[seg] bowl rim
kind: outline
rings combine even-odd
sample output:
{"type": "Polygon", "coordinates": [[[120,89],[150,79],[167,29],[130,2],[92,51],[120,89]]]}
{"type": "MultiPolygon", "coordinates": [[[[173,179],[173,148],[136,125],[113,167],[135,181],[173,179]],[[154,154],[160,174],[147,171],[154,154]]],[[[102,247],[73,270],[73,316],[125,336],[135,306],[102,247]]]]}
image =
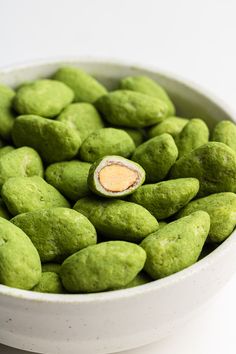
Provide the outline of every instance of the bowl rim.
{"type": "MultiPolygon", "coordinates": [[[[218,261],[218,259],[225,256],[230,249],[232,244],[236,243],[236,229],[226,240],[207,256],[181,271],[161,279],[152,281],[152,282],[132,288],[88,294],[61,294],[39,293],[29,290],[25,290],[14,288],[0,284],[0,296],[4,296],[20,300],[25,300],[33,302],[57,303],[71,303],[75,304],[86,303],[118,301],[125,298],[142,296],[148,293],[157,291],[164,288],[171,286],[203,270],[218,261]]],[[[21,63],[15,63],[6,67],[0,67],[0,75],[20,70],[25,70],[36,67],[63,63],[72,64],[78,62],[83,63],[116,65],[122,67],[129,67],[134,69],[141,70],[151,73],[155,73],[188,87],[207,99],[209,99],[229,115],[234,122],[236,115],[232,108],[226,102],[198,84],[196,84],[180,75],[177,75],[171,72],[163,70],[148,64],[136,63],[121,59],[87,56],[71,56],[67,57],[62,57],[25,61],[21,63]]]]}

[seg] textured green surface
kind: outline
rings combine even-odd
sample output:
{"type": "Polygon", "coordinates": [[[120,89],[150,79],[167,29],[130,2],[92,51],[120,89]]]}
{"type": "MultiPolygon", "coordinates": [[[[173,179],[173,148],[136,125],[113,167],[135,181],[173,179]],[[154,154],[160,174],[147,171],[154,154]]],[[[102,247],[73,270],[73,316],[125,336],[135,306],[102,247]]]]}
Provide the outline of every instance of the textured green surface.
{"type": "Polygon", "coordinates": [[[175,162],[178,155],[178,151],[176,146],[174,140],[171,135],[167,134],[162,134],[151,139],[137,147],[131,159],[140,164],[144,169],[146,173],[146,182],[150,183],[159,181],[164,179],[168,173],[171,167],[175,162]]]}
{"type": "MultiPolygon", "coordinates": [[[[120,289],[125,289],[134,287],[146,284],[152,281],[152,279],[144,272],[139,272],[141,273],[137,274],[135,278],[130,282],[124,286],[119,288],[120,289]]],[[[116,290],[118,290],[117,288],[116,290]]]]}
{"type": "Polygon", "coordinates": [[[35,292],[48,293],[52,293],[61,294],[65,292],[62,285],[59,275],[53,272],[43,272],[39,283],[31,290],[35,292]]]}
{"type": "Polygon", "coordinates": [[[80,156],[82,160],[89,162],[93,162],[102,157],[109,155],[119,155],[125,157],[129,157],[133,153],[135,149],[135,145],[132,138],[125,131],[120,129],[110,128],[105,128],[98,130],[89,135],[86,139],[82,144],[80,150],[80,156]]]}
{"type": "Polygon", "coordinates": [[[165,102],[168,107],[168,116],[174,115],[175,113],[175,108],[173,103],[170,99],[166,91],[158,83],[146,76],[130,76],[121,80],[120,85],[121,89],[134,91],[149,95],[157,98],[165,102]]]}
{"type": "Polygon", "coordinates": [[[17,177],[11,178],[5,182],[2,188],[2,198],[11,214],[15,215],[32,211],[42,209],[56,207],[69,207],[69,203],[67,201],[54,187],[45,182],[41,177],[35,176],[33,177],[17,177]]]}
{"type": "Polygon", "coordinates": [[[210,217],[205,211],[198,211],[190,215],[168,224],[142,241],[141,245],[147,253],[147,258],[144,269],[153,279],[159,279],[177,272],[191,265],[196,262],[200,254],[208,234],[210,226],[210,217]]]}
{"type": "Polygon", "coordinates": [[[1,231],[0,238],[0,284],[3,284],[12,287],[29,290],[35,286],[40,281],[41,273],[41,265],[39,256],[37,251],[30,240],[24,232],[8,221],[0,217],[0,227],[1,231]]]}
{"type": "Polygon", "coordinates": [[[28,114],[37,115],[50,118],[54,117],[60,113],[65,106],[69,105],[73,101],[74,97],[73,91],[67,86],[62,82],[51,80],[45,79],[43,80],[37,80],[33,82],[26,84],[22,86],[18,89],[14,98],[14,107],[16,111],[20,114],[28,114]]]}
{"type": "Polygon", "coordinates": [[[236,126],[233,122],[224,120],[218,123],[213,131],[211,140],[220,142],[224,143],[230,147],[236,152],[236,126]]]}
{"type": "Polygon", "coordinates": [[[75,97],[75,102],[85,102],[92,103],[96,101],[99,97],[107,93],[106,88],[95,79],[91,76],[81,69],[74,67],[66,66],[68,67],[63,67],[58,70],[55,74],[53,78],[63,82],[73,90],[75,97]]]}
{"type": "Polygon", "coordinates": [[[87,182],[88,175],[91,164],[90,163],[78,161],[74,160],[74,161],[61,162],[55,163],[49,166],[48,167],[45,172],[45,177],[46,181],[57,189],[66,197],[71,200],[75,202],[80,198],[84,197],[90,194],[87,182]]]}
{"type": "Polygon", "coordinates": [[[56,119],[67,124],[78,131],[82,141],[83,141],[93,132],[104,127],[104,124],[99,114],[93,105],[86,103],[75,103],[66,107],[56,119]]]}
{"type": "Polygon", "coordinates": [[[9,140],[11,135],[11,130],[14,123],[14,114],[12,110],[12,101],[15,95],[15,92],[10,88],[2,84],[0,84],[0,137],[6,140],[9,140]]]}
{"type": "Polygon", "coordinates": [[[125,201],[119,200],[108,200],[88,197],[80,199],[75,205],[74,209],[83,214],[90,220],[100,234],[110,239],[114,239],[132,241],[140,241],[148,235],[158,229],[158,223],[156,220],[146,209],[139,205],[125,201]]]}
{"type": "Polygon", "coordinates": [[[15,148],[13,146],[7,145],[6,146],[0,147],[0,158],[5,155],[9,153],[10,152],[12,152],[15,148]]]}
{"type": "Polygon", "coordinates": [[[112,241],[108,242],[104,242],[94,246],[90,246],[78,252],[66,259],[62,266],[60,274],[64,287],[70,292],[96,292],[114,289],[118,287],[122,287],[131,282],[142,269],[146,259],[146,255],[143,249],[139,246],[128,242],[120,241],[112,241]]]}
{"type": "Polygon", "coordinates": [[[162,134],[167,133],[173,136],[174,137],[178,135],[182,130],[189,120],[188,119],[172,116],[174,117],[169,117],[167,118],[162,122],[150,128],[150,131],[149,129],[148,134],[149,138],[153,138],[154,137],[162,134]]]}
{"type": "Polygon", "coordinates": [[[168,108],[166,104],[162,101],[154,97],[143,94],[138,92],[123,90],[117,90],[106,95],[102,97],[96,102],[96,106],[98,109],[104,116],[107,121],[113,125],[120,126],[124,126],[134,128],[140,128],[144,127],[149,126],[162,121],[167,116],[168,108]]]}
{"type": "Polygon", "coordinates": [[[202,146],[185,155],[176,162],[173,166],[170,174],[172,178],[190,177],[194,177],[198,179],[200,183],[199,196],[204,196],[219,192],[232,192],[236,191],[236,153],[230,148],[223,143],[215,142],[210,142],[202,146]]]}
{"type": "Polygon", "coordinates": [[[133,140],[134,142],[136,147],[143,143],[144,139],[144,134],[143,129],[138,129],[123,127],[119,127],[122,129],[126,131],[133,140]]]}
{"type": "Polygon", "coordinates": [[[174,214],[184,206],[189,203],[189,201],[195,197],[198,192],[199,188],[199,183],[197,179],[193,178],[182,178],[180,179],[160,182],[155,184],[150,184],[142,186],[133,194],[131,195],[130,200],[135,203],[140,204],[152,213],[158,220],[167,218],[174,214]]]}
{"type": "Polygon", "coordinates": [[[61,265],[56,263],[44,263],[46,264],[42,264],[42,272],[51,272],[59,274],[60,273],[61,265]]]}
{"type": "Polygon", "coordinates": [[[236,225],[236,194],[228,192],[213,194],[209,196],[192,201],[184,208],[182,209],[178,215],[178,217],[186,216],[198,210],[202,210],[208,213],[210,217],[211,221],[211,225],[209,235],[209,239],[213,242],[222,242],[231,234],[234,229],[236,225]]]}
{"type": "Polygon", "coordinates": [[[38,176],[43,177],[43,167],[41,159],[37,152],[33,149],[29,147],[21,147],[23,148],[14,149],[10,152],[1,157],[0,158],[0,189],[7,180],[12,177],[21,177],[19,176],[25,177],[38,176]]]}
{"type": "Polygon", "coordinates": [[[43,160],[49,163],[57,162],[71,159],[77,155],[81,142],[80,136],[77,131],[63,123],[62,122],[54,121],[37,116],[31,115],[25,115],[17,118],[13,127],[12,135],[15,145],[19,147],[24,145],[32,147],[39,153],[43,160]]]}
{"type": "Polygon", "coordinates": [[[209,130],[207,126],[204,121],[200,119],[194,118],[189,121],[184,127],[180,133],[176,136],[175,141],[179,152],[178,157],[179,158],[197,148],[207,143],[209,139],[209,130]]]}
{"type": "Polygon", "coordinates": [[[85,216],[75,211],[68,208],[52,208],[50,209],[40,210],[32,212],[21,214],[13,218],[11,221],[25,232],[31,240],[38,251],[42,262],[54,262],[52,261],[60,262],[72,254],[90,245],[96,244],[96,240],[97,240],[95,228],[85,216]]]}

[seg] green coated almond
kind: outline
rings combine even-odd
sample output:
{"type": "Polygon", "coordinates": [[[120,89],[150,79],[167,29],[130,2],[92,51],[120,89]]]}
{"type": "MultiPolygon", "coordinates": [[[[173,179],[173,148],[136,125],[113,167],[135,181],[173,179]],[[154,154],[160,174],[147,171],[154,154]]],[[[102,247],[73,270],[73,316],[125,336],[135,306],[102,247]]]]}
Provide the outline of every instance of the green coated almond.
{"type": "Polygon", "coordinates": [[[16,111],[20,114],[26,114],[37,115],[50,118],[54,117],[60,113],[63,109],[72,102],[74,98],[74,94],[72,90],[67,86],[63,83],[58,81],[52,80],[45,79],[41,80],[37,80],[19,87],[16,93],[14,100],[14,107],[16,111]]]}
{"type": "Polygon", "coordinates": [[[24,232],[8,221],[0,217],[0,227],[1,231],[0,240],[0,284],[6,285],[12,287],[28,290],[32,289],[40,280],[41,276],[41,265],[39,256],[37,250],[24,232]]]}
{"type": "Polygon", "coordinates": [[[91,164],[90,163],[78,161],[74,160],[74,161],[61,162],[55,163],[47,167],[45,173],[45,177],[46,181],[57,189],[66,197],[71,200],[75,202],[79,199],[87,196],[90,192],[87,184],[87,180],[91,164]]]}
{"type": "Polygon", "coordinates": [[[72,254],[90,245],[96,244],[97,238],[95,228],[87,218],[83,215],[74,210],[58,207],[60,208],[54,208],[39,210],[18,215],[10,221],[23,230],[31,240],[38,251],[42,262],[54,262],[52,261],[60,262],[72,254]]]}
{"type": "Polygon", "coordinates": [[[233,122],[225,120],[222,120],[224,121],[219,122],[214,129],[211,140],[221,142],[227,145],[231,148],[236,152],[236,126],[233,122]]]}
{"type": "Polygon", "coordinates": [[[154,217],[143,207],[134,203],[121,200],[110,200],[89,197],[80,199],[75,205],[74,209],[86,216],[92,223],[95,227],[98,233],[107,238],[114,239],[137,242],[140,241],[151,233],[155,232],[158,228],[158,223],[154,217]]]}
{"type": "Polygon", "coordinates": [[[195,118],[196,119],[192,119],[187,123],[179,134],[175,139],[179,154],[178,156],[179,158],[197,148],[207,143],[209,139],[209,130],[207,126],[203,120],[195,118]]]}
{"type": "Polygon", "coordinates": [[[140,164],[144,169],[146,173],[146,181],[149,183],[157,182],[165,178],[169,171],[171,167],[175,162],[178,155],[178,151],[174,140],[171,135],[167,134],[163,134],[153,138],[149,140],[137,147],[132,156],[132,160],[140,164]]]}
{"type": "Polygon", "coordinates": [[[134,162],[130,160],[123,158],[119,156],[107,156],[96,161],[91,167],[89,172],[88,181],[88,185],[92,192],[101,196],[112,197],[118,197],[125,196],[132,193],[144,183],[145,177],[145,172],[141,166],[134,162]]]}
{"type": "Polygon", "coordinates": [[[52,262],[48,263],[42,264],[42,272],[52,272],[58,274],[60,273],[61,265],[57,263],[50,263],[52,262]]]}
{"type": "Polygon", "coordinates": [[[12,152],[15,148],[13,146],[7,145],[0,148],[0,158],[5,155],[9,153],[10,152],[12,152]]]}
{"type": "Polygon", "coordinates": [[[80,292],[98,292],[112,289],[122,287],[130,283],[143,268],[146,258],[145,251],[139,246],[128,242],[120,241],[109,241],[85,248],[66,259],[62,265],[60,274],[64,286],[68,291],[73,293],[80,292]]]}
{"type": "Polygon", "coordinates": [[[7,180],[12,177],[21,177],[19,176],[25,177],[38,176],[43,177],[43,167],[41,159],[37,152],[33,149],[29,147],[21,147],[23,148],[14,149],[10,152],[1,157],[0,158],[0,189],[7,180]]]}
{"type": "Polygon", "coordinates": [[[59,69],[55,74],[53,78],[64,83],[72,89],[74,93],[75,99],[74,97],[75,102],[86,102],[91,103],[95,102],[98,98],[107,93],[106,88],[94,78],[81,69],[76,67],[66,66],[59,69]]]}
{"type": "Polygon", "coordinates": [[[137,92],[125,90],[117,90],[101,97],[96,103],[96,106],[110,124],[118,126],[122,126],[134,128],[141,128],[149,126],[158,123],[165,119],[167,115],[168,109],[167,105],[161,100],[155,97],[150,96],[137,92]]]}
{"type": "Polygon", "coordinates": [[[53,272],[43,272],[39,283],[31,290],[35,292],[48,293],[61,294],[65,293],[59,275],[53,272]]]}
{"type": "Polygon", "coordinates": [[[32,211],[36,210],[49,208],[56,207],[69,207],[69,203],[67,201],[54,187],[47,183],[40,177],[35,176],[33,177],[14,177],[7,180],[4,184],[2,188],[2,198],[11,214],[15,216],[15,215],[32,211]]]}
{"type": "Polygon", "coordinates": [[[67,124],[78,131],[82,141],[84,141],[89,135],[95,131],[104,127],[104,124],[99,114],[92,104],[86,103],[75,103],[66,107],[56,119],[67,124]]]}
{"type": "Polygon", "coordinates": [[[236,191],[236,153],[229,147],[222,143],[216,142],[210,142],[181,157],[173,166],[170,174],[172,178],[190,177],[194,177],[198,179],[200,183],[199,196],[207,196],[205,195],[221,192],[232,192],[236,191]]]}
{"type": "Polygon", "coordinates": [[[17,118],[15,121],[12,132],[13,141],[17,147],[24,146],[24,145],[32,147],[39,153],[43,160],[49,163],[57,162],[71,159],[77,155],[79,148],[81,144],[81,140],[77,131],[63,123],[58,121],[54,121],[37,116],[31,115],[25,115],[17,118]]]}
{"type": "Polygon", "coordinates": [[[93,162],[100,158],[101,158],[107,155],[119,155],[125,157],[129,157],[133,153],[135,149],[135,145],[132,139],[124,130],[112,128],[105,128],[98,130],[89,135],[86,139],[82,144],[80,150],[80,156],[82,160],[89,162],[93,162]]]}
{"type": "Polygon", "coordinates": [[[14,98],[15,94],[15,92],[10,88],[2,84],[0,84],[0,137],[6,140],[9,140],[11,136],[11,130],[14,123],[14,114],[12,110],[12,102],[14,98]]]}
{"type": "Polygon", "coordinates": [[[123,127],[119,127],[123,130],[127,133],[128,133],[131,138],[132,138],[134,142],[136,147],[142,144],[144,140],[145,136],[145,134],[144,129],[138,129],[123,127]]]}
{"type": "Polygon", "coordinates": [[[177,272],[180,271],[196,262],[201,252],[209,231],[210,225],[210,217],[205,211],[198,211],[188,216],[184,217],[165,226],[142,241],[141,245],[147,253],[147,258],[144,269],[153,279],[159,279],[177,272]]]}
{"type": "Polygon", "coordinates": [[[162,86],[161,86],[155,81],[146,76],[130,76],[123,79],[122,79],[120,83],[120,87],[121,89],[134,91],[149,95],[157,98],[165,102],[168,107],[168,116],[174,115],[175,113],[175,108],[173,103],[170,99],[167,93],[162,86]]]}
{"type": "Polygon", "coordinates": [[[210,217],[211,221],[211,225],[210,229],[209,236],[210,241],[219,243],[223,241],[231,234],[234,229],[236,225],[236,194],[228,192],[223,193],[219,193],[210,195],[209,196],[192,201],[184,208],[179,212],[178,217],[186,216],[198,210],[202,210],[208,213],[210,217]]]}
{"type": "Polygon", "coordinates": [[[198,192],[199,188],[199,183],[197,179],[193,178],[180,178],[180,179],[165,181],[154,184],[149,184],[142,186],[131,196],[130,200],[133,202],[143,206],[148,210],[159,220],[167,218],[174,214],[184,206],[189,203],[189,201],[195,197],[198,192]]]}
{"type": "MultiPolygon", "coordinates": [[[[135,278],[130,282],[124,286],[118,289],[124,289],[131,288],[142,285],[146,284],[152,281],[152,280],[145,272],[141,271],[141,272],[137,274],[135,278]]],[[[118,290],[117,288],[116,290],[118,290]]]]}
{"type": "Polygon", "coordinates": [[[148,133],[149,138],[152,138],[159,135],[166,133],[167,133],[173,136],[171,137],[176,137],[182,130],[189,120],[185,118],[178,117],[172,116],[173,117],[168,117],[162,122],[150,128],[149,132],[148,133]]]}

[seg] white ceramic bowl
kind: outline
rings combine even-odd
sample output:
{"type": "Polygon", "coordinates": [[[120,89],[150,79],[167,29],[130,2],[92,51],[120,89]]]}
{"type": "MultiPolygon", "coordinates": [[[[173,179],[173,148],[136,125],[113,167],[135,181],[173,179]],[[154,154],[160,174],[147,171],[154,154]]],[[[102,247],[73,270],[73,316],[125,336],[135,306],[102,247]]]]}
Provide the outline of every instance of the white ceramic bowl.
{"type": "MultiPolygon", "coordinates": [[[[58,295],[37,293],[15,289],[0,285],[0,342],[17,348],[49,354],[105,354],[140,346],[159,339],[171,333],[180,325],[205,305],[228,280],[236,269],[236,233],[234,232],[225,242],[209,255],[194,265],[178,273],[160,280],[141,286],[129,289],[95,294],[73,295],[58,295]]],[[[118,80],[124,76],[145,74],[156,80],[167,89],[181,115],[189,117],[200,117],[205,118],[211,128],[220,119],[229,119],[233,120],[233,116],[222,102],[185,81],[177,79],[171,75],[162,74],[155,71],[112,61],[70,59],[32,64],[9,68],[0,72],[0,81],[13,86],[25,81],[47,76],[53,73],[57,68],[66,63],[81,67],[95,76],[109,88],[116,87],[118,80]]]]}

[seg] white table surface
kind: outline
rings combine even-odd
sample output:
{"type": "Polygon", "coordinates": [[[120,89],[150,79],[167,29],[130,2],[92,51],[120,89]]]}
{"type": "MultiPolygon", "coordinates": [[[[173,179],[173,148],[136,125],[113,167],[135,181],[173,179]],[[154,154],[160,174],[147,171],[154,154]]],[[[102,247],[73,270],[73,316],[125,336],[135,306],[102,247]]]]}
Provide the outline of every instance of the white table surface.
{"type": "MultiPolygon", "coordinates": [[[[23,0],[0,0],[0,67],[41,58],[50,58],[70,56],[91,56],[121,59],[152,66],[178,74],[195,82],[208,89],[225,101],[236,111],[236,0],[130,0],[23,0]]],[[[207,311],[191,321],[172,336],[161,341],[139,349],[123,352],[127,354],[171,354],[175,353],[188,354],[236,354],[235,329],[236,307],[236,275],[228,284],[209,305],[207,311]]],[[[20,354],[27,353],[0,345],[0,354],[20,354]]]]}

